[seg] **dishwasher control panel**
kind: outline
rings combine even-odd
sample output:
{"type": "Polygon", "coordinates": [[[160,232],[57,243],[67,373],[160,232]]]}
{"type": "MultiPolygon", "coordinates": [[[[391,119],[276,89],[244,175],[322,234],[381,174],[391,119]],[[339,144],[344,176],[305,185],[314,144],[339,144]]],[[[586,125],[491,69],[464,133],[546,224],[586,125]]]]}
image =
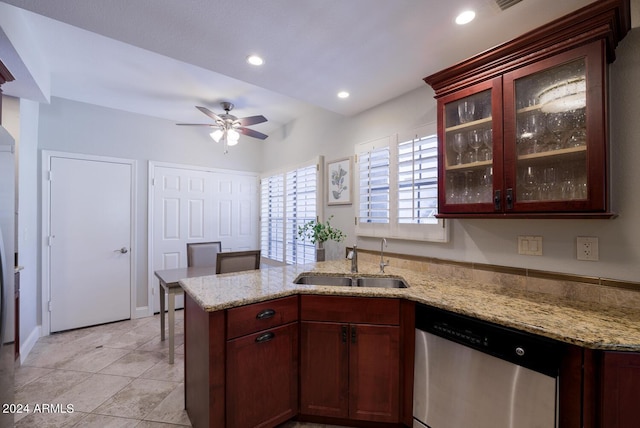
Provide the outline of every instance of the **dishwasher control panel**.
{"type": "Polygon", "coordinates": [[[457,327],[443,321],[441,322],[435,322],[432,326],[434,333],[439,333],[442,337],[453,338],[457,339],[459,341],[468,343],[475,346],[488,347],[489,345],[489,337],[485,335],[477,334],[470,330],[457,327]]]}
{"type": "Polygon", "coordinates": [[[416,329],[422,330],[502,359],[554,377],[558,375],[559,363],[563,353],[564,344],[551,339],[459,314],[421,304],[416,304],[416,329]]]}

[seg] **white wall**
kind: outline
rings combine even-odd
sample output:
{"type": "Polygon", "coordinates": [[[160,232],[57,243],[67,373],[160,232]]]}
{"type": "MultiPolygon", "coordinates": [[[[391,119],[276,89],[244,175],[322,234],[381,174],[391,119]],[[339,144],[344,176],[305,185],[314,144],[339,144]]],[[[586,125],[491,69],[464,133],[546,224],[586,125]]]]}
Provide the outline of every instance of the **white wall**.
{"type": "MultiPolygon", "coordinates": [[[[640,82],[637,78],[640,74],[640,28],[636,28],[622,41],[617,50],[617,60],[610,68],[611,166],[611,192],[618,217],[612,220],[515,220],[483,219],[450,221],[451,241],[445,245],[414,241],[389,241],[388,252],[436,257],[444,259],[528,268],[633,281],[640,281],[640,228],[638,221],[640,210],[640,192],[637,187],[640,182],[640,146],[637,142],[640,134],[640,82]],[[595,236],[599,238],[600,262],[576,261],[576,236],[595,236]],[[543,256],[525,256],[517,254],[517,235],[543,235],[543,256]]],[[[325,155],[327,161],[353,154],[355,144],[368,141],[421,125],[436,122],[436,105],[431,88],[425,85],[415,90],[351,118],[343,118],[319,111],[295,121],[279,138],[274,138],[264,147],[267,151],[262,169],[267,170],[287,165],[296,160],[292,152],[295,147],[301,147],[301,158],[310,153],[325,155]]],[[[325,207],[326,215],[335,215],[334,223],[348,234],[347,241],[332,252],[331,257],[342,257],[344,244],[350,245],[355,242],[354,227],[355,206],[325,207]]],[[[379,240],[359,237],[358,244],[361,248],[379,249],[379,240]]]]}
{"type": "Polygon", "coordinates": [[[176,126],[174,122],[165,120],[53,97],[50,104],[40,104],[40,116],[38,149],[133,159],[138,161],[137,190],[137,230],[135,255],[137,270],[135,278],[136,284],[137,307],[147,306],[147,193],[148,161],[169,162],[179,164],[255,172],[259,171],[260,152],[263,142],[243,140],[225,155],[221,145],[213,142],[204,128],[176,126]]]}

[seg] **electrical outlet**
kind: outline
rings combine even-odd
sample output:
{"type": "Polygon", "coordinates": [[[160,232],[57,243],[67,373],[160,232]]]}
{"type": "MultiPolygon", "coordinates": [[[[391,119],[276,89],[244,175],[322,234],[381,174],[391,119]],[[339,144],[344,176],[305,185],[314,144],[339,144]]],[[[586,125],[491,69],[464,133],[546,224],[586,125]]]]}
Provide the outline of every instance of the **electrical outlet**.
{"type": "Polygon", "coordinates": [[[577,237],[577,260],[594,261],[599,261],[598,239],[597,237],[577,237]]]}

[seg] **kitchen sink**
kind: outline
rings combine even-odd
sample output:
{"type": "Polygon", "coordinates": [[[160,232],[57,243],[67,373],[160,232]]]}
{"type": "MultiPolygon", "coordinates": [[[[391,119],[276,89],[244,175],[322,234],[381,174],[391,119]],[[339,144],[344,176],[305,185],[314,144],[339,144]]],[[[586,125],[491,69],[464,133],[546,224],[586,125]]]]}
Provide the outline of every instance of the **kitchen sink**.
{"type": "Polygon", "coordinates": [[[352,286],[353,279],[351,277],[339,276],[312,275],[311,275],[302,275],[297,278],[293,283],[300,284],[318,285],[339,286],[352,286]]]}
{"type": "Polygon", "coordinates": [[[408,286],[405,281],[400,278],[388,277],[379,277],[357,276],[358,277],[344,276],[316,275],[305,275],[303,274],[294,280],[294,283],[299,284],[330,286],[348,286],[367,287],[390,288],[407,288],[408,286]]]}
{"type": "Polygon", "coordinates": [[[362,287],[368,287],[391,288],[408,288],[407,284],[403,280],[399,278],[381,277],[359,277],[355,278],[357,286],[362,287]]]}

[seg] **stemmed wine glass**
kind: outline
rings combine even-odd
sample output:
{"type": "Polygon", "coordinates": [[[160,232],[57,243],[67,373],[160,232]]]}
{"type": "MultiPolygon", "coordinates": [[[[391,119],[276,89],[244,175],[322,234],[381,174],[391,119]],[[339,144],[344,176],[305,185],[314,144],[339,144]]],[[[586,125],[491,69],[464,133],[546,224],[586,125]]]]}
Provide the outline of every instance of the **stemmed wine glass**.
{"type": "Polygon", "coordinates": [[[456,164],[462,164],[462,154],[464,151],[467,144],[467,141],[463,133],[457,133],[453,135],[452,149],[457,153],[456,160],[456,164]]]}
{"type": "Polygon", "coordinates": [[[564,145],[565,135],[570,127],[570,121],[566,114],[562,113],[556,113],[554,114],[550,114],[547,120],[547,129],[552,133],[555,138],[554,141],[549,141],[549,150],[555,150],[560,149],[564,145]]]}
{"type": "Polygon", "coordinates": [[[477,129],[469,131],[468,142],[469,146],[475,151],[470,154],[470,162],[472,163],[478,161],[478,149],[484,144],[483,139],[483,133],[477,129]]]}

